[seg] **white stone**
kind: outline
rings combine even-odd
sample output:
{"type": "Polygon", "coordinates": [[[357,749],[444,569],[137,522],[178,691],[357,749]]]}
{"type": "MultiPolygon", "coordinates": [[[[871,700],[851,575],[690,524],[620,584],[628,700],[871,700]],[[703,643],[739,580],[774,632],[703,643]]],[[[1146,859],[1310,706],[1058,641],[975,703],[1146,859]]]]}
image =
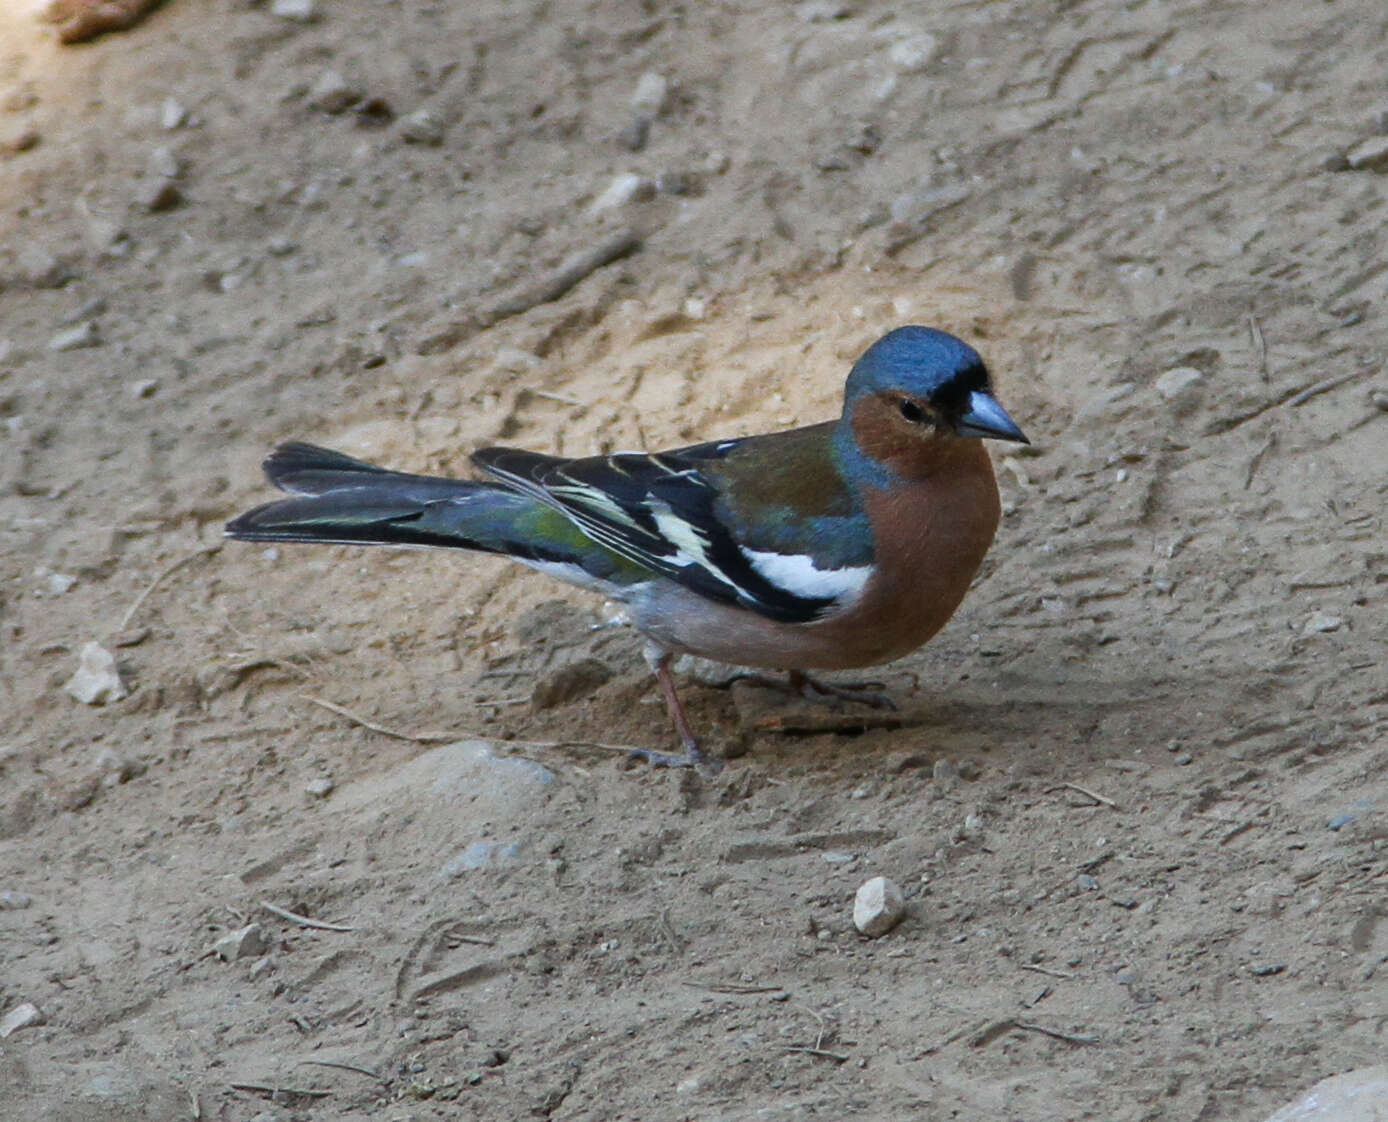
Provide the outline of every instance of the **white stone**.
{"type": "Polygon", "coordinates": [[[170,179],[179,177],[182,169],[181,162],[170,147],[160,145],[154,148],[151,152],[149,162],[149,170],[151,175],[170,179]]]}
{"type": "Polygon", "coordinates": [[[1388,1066],[1376,1066],[1327,1078],[1314,1085],[1303,1097],[1269,1117],[1266,1122],[1384,1122],[1388,1117],[1388,1066]]]}
{"type": "Polygon", "coordinates": [[[669,91],[668,81],[659,73],[654,71],[648,71],[642,74],[630,99],[630,106],[638,118],[653,119],[661,113],[665,106],[669,91]]]}
{"type": "Polygon", "coordinates": [[[920,33],[895,41],[889,49],[889,58],[896,70],[902,73],[916,73],[926,68],[933,58],[938,48],[938,39],[929,33],[920,33]]]}
{"type": "Polygon", "coordinates": [[[187,122],[187,110],[176,98],[168,97],[162,103],[160,109],[160,125],[164,131],[173,131],[187,122]]]}
{"type": "Polygon", "coordinates": [[[855,897],[853,912],[853,922],[858,931],[871,937],[877,937],[889,932],[904,915],[905,903],[900,888],[885,877],[879,876],[866,881],[858,890],[855,897]]]}
{"type": "Polygon", "coordinates": [[[350,84],[342,74],[335,70],[329,69],[321,73],[311,89],[308,102],[310,107],[331,114],[342,113],[361,98],[361,92],[350,84]]]}
{"type": "Polygon", "coordinates": [[[325,777],[320,777],[309,781],[305,787],[305,792],[310,796],[316,798],[324,798],[331,794],[335,787],[333,779],[325,777]]]}
{"type": "Polygon", "coordinates": [[[26,1002],[17,1006],[0,1019],[0,1039],[6,1038],[20,1029],[44,1023],[44,1016],[37,1006],[31,1003],[26,1002]]]}
{"type": "Polygon", "coordinates": [[[652,186],[648,180],[636,173],[623,173],[616,176],[606,189],[595,199],[590,208],[593,213],[619,208],[628,204],[641,196],[651,194],[652,186]]]}
{"type": "Polygon", "coordinates": [[[440,145],[444,138],[444,131],[440,122],[427,110],[419,110],[401,118],[399,129],[401,135],[407,142],[435,146],[440,145]]]}
{"type": "Polygon", "coordinates": [[[1307,635],[1332,632],[1337,630],[1341,627],[1343,622],[1341,618],[1327,613],[1316,609],[1306,621],[1301,632],[1307,635]]]}
{"type": "Polygon", "coordinates": [[[315,0],[273,0],[271,7],[271,14],[282,19],[298,22],[310,22],[315,18],[316,14],[315,0]]]}
{"type": "Polygon", "coordinates": [[[248,957],[254,957],[264,953],[266,946],[262,927],[258,924],[251,924],[238,930],[225,934],[214,943],[213,950],[222,959],[229,962],[248,957]]]}
{"type": "Polygon", "coordinates": [[[1156,379],[1156,388],[1161,397],[1167,400],[1172,400],[1188,393],[1204,381],[1206,375],[1200,370],[1193,367],[1178,367],[1166,371],[1156,379]]]}
{"type": "Polygon", "coordinates": [[[99,327],[95,321],[86,321],[55,334],[49,341],[48,350],[61,352],[98,346],[101,342],[99,327]]]}
{"type": "Polygon", "coordinates": [[[1388,172],[1388,135],[1369,139],[1357,145],[1345,154],[1350,170],[1364,170],[1378,172],[1388,172]]]}
{"type": "Polygon", "coordinates": [[[45,248],[35,243],[29,243],[22,247],[16,256],[19,270],[27,282],[36,287],[43,288],[57,287],[65,280],[66,272],[57,258],[45,248]]]}
{"type": "Polygon", "coordinates": [[[65,691],[82,703],[90,705],[102,705],[120,700],[128,696],[128,691],[121,679],[112,654],[96,642],[88,642],[82,647],[79,657],[79,668],[64,686],[65,691]]]}

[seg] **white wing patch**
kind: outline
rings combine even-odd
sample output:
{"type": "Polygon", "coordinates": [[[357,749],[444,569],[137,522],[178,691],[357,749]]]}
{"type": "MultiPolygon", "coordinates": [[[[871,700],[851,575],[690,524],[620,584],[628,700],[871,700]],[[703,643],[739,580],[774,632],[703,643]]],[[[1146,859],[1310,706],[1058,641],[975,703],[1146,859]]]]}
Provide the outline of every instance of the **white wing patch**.
{"type": "Polygon", "coordinates": [[[752,567],[769,582],[798,597],[809,599],[825,599],[838,601],[840,606],[849,601],[856,600],[862,593],[874,570],[874,566],[870,565],[830,569],[818,569],[810,556],[757,551],[742,547],[742,552],[752,567]]]}

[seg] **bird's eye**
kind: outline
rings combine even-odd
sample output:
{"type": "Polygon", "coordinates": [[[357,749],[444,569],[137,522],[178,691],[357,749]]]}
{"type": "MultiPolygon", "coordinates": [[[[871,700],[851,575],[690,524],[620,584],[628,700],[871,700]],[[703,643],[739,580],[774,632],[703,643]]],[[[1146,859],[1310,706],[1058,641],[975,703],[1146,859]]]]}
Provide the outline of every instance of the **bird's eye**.
{"type": "Polygon", "coordinates": [[[901,416],[909,422],[916,424],[924,422],[926,418],[925,412],[919,404],[908,398],[902,398],[898,406],[901,416]]]}

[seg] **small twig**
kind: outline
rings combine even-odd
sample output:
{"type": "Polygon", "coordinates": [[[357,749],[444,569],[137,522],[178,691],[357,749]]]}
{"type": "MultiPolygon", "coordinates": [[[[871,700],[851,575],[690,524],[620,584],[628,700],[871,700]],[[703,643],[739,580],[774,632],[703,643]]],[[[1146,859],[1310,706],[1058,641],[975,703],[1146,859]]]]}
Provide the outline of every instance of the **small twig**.
{"type": "Polygon", "coordinates": [[[496,942],[485,937],[449,932],[446,937],[453,946],[464,944],[480,945],[490,947],[496,946],[496,942]]]}
{"type": "Polygon", "coordinates": [[[700,989],[715,993],[733,995],[743,995],[784,992],[784,987],[773,986],[748,985],[733,983],[705,983],[685,980],[680,983],[686,987],[700,989]]]}
{"type": "Polygon", "coordinates": [[[441,743],[464,738],[454,733],[431,733],[413,734],[399,731],[372,722],[333,702],[309,694],[300,694],[301,698],[338,715],[370,731],[392,738],[414,743],[441,743]]]}
{"type": "Polygon", "coordinates": [[[348,1063],[332,1061],[311,1059],[297,1061],[303,1065],[311,1065],[344,1070],[361,1074],[376,1080],[387,1085],[390,1081],[378,1073],[366,1068],[348,1063]]]}
{"type": "Polygon", "coordinates": [[[263,900],[258,902],[262,908],[286,920],[302,927],[335,932],[352,932],[356,928],[316,920],[290,911],[267,901],[263,900]]]}
{"type": "Polygon", "coordinates": [[[1267,383],[1270,379],[1267,347],[1260,323],[1256,315],[1249,313],[1248,322],[1250,333],[1257,357],[1262,380],[1267,383]]]}
{"type": "Polygon", "coordinates": [[[1073,790],[1093,800],[1097,804],[1102,804],[1114,809],[1119,809],[1118,805],[1112,800],[1076,783],[1066,782],[1047,790],[1051,792],[1064,789],[1073,790]]]}
{"type": "Polygon", "coordinates": [[[1288,399],[1287,405],[1294,408],[1302,405],[1313,398],[1336,388],[1352,380],[1374,372],[1368,368],[1361,370],[1353,371],[1329,378],[1305,388],[1288,399]]]}
{"type": "Polygon", "coordinates": [[[502,319],[521,314],[536,306],[558,300],[593,272],[638,250],[641,245],[640,236],[633,230],[623,230],[592,247],[578,251],[565,258],[557,268],[545,278],[504,299],[481,315],[483,326],[489,326],[502,319]]]}
{"type": "Polygon", "coordinates": [[[846,1062],[850,1057],[845,1054],[835,1053],[816,1046],[802,1045],[791,1045],[784,1049],[785,1054],[805,1054],[829,1059],[839,1063],[846,1062]]]}
{"type": "Polygon", "coordinates": [[[333,1093],[327,1090],[313,1089],[298,1089],[286,1087],[271,1086],[251,1083],[229,1083],[231,1089],[267,1095],[272,1097],[283,1096],[298,1096],[314,1098],[321,1098],[328,1097],[333,1093]]]}
{"type": "Polygon", "coordinates": [[[586,408],[589,407],[589,403],[569,395],[540,389],[532,387],[525,387],[526,391],[534,396],[568,405],[586,408]]]}
{"type": "Polygon", "coordinates": [[[1063,979],[1070,979],[1074,977],[1074,974],[1042,966],[1038,964],[1026,963],[1020,964],[1020,968],[1036,972],[1051,977],[1063,979]]]}
{"type": "Polygon", "coordinates": [[[189,1089],[191,1111],[194,1122],[198,1122],[202,1117],[202,1110],[200,1101],[196,1089],[189,1089]]]}
{"type": "Polygon", "coordinates": [[[124,631],[140,608],[161,583],[179,569],[195,560],[214,554],[221,550],[221,543],[214,543],[210,545],[205,545],[167,565],[144,589],[129,606],[112,632],[117,635],[124,631]]]}
{"type": "Polygon", "coordinates": [[[1095,1045],[1101,1042],[1098,1035],[1070,1033],[1054,1029],[1035,1023],[1030,1022],[1014,1021],[1014,1027],[1019,1030],[1037,1033],[1070,1043],[1078,1045],[1095,1045]]]}

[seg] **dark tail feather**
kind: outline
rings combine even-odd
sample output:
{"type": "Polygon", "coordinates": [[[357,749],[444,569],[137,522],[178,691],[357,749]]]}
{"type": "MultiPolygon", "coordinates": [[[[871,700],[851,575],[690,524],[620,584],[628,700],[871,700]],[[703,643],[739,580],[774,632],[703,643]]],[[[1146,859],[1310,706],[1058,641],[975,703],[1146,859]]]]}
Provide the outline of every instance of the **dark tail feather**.
{"type": "Polygon", "coordinates": [[[229,537],[249,541],[421,545],[508,552],[507,530],[534,501],[487,484],[394,472],[309,443],[282,444],[265,462],[264,471],[275,485],[298,496],[260,506],[228,522],[224,532],[229,537]]]}

